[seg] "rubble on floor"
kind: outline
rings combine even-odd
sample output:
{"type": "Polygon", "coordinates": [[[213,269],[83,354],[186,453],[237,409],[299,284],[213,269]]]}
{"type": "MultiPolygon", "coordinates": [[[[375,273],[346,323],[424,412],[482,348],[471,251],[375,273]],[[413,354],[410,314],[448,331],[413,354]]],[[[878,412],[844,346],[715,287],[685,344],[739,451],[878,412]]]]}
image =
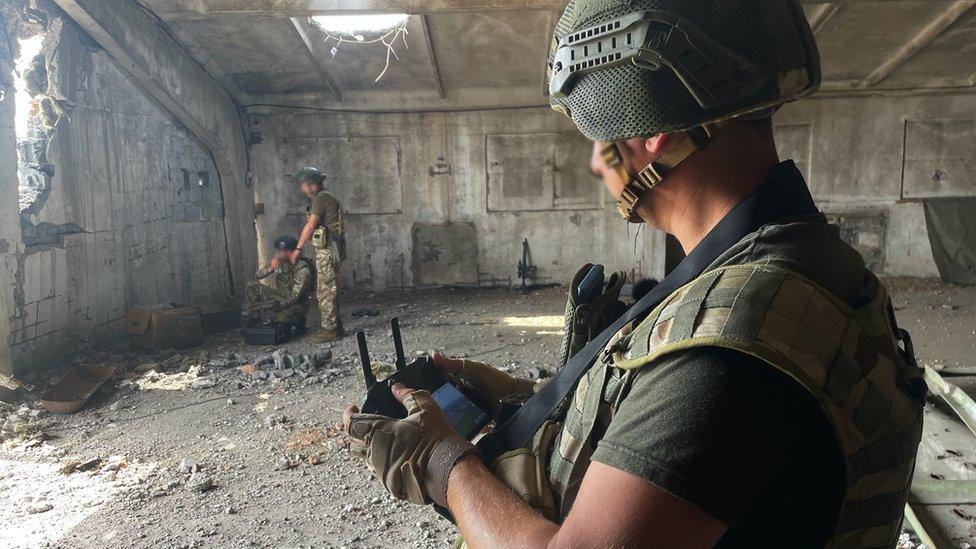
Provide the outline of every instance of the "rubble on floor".
{"type": "MultiPolygon", "coordinates": [[[[244,346],[236,332],[207,336],[203,346],[191,350],[141,351],[119,348],[82,355],[66,368],[88,364],[117,366],[118,376],[103,386],[80,412],[69,416],[49,415],[34,401],[0,407],[0,520],[18,536],[11,547],[82,547],[117,545],[123,539],[128,547],[265,546],[373,546],[445,547],[454,540],[454,526],[427,509],[392,500],[348,448],[348,440],[337,425],[346,405],[360,402],[364,390],[355,338],[349,337],[330,345],[310,345],[305,337],[276,347],[244,346]],[[52,533],[52,524],[71,525],[52,533]]],[[[435,348],[454,356],[468,356],[516,374],[541,378],[553,373],[561,339],[557,327],[549,326],[565,305],[560,290],[545,290],[526,296],[504,291],[472,292],[433,291],[371,296],[368,303],[353,303],[351,310],[366,306],[397,313],[408,357],[435,348]]],[[[939,333],[956,347],[926,347],[926,337],[915,338],[921,360],[956,364],[970,355],[971,340],[941,331],[937,322],[947,315],[964,323],[967,307],[919,309],[918,302],[947,303],[946,296],[895,294],[900,324],[916,333],[939,333]],[[920,310],[925,325],[906,313],[920,310]]],[[[364,316],[348,320],[347,329],[367,331],[375,370],[388,373],[394,358],[387,317],[364,316]]],[[[959,444],[939,431],[931,458],[946,479],[975,474],[965,463],[976,462],[976,448],[959,444]]],[[[38,394],[65,372],[61,370],[28,375],[38,394]]],[[[906,532],[898,543],[901,549],[921,549],[919,540],[906,532]]],[[[963,530],[973,523],[953,514],[963,530]]],[[[973,507],[954,506],[973,516],[973,507]]],[[[927,423],[937,411],[927,411],[927,423]]],[[[961,534],[952,543],[965,543],[961,534]]]]}

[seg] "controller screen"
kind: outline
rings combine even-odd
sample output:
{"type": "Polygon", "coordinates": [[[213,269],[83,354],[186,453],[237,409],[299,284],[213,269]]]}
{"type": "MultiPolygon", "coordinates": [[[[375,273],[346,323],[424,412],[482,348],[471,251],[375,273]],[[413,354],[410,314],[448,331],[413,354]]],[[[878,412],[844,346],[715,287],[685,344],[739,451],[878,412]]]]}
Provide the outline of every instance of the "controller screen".
{"type": "Polygon", "coordinates": [[[432,393],[434,400],[439,404],[449,421],[460,436],[470,439],[484,424],[488,418],[487,414],[450,383],[446,383],[432,393]]]}

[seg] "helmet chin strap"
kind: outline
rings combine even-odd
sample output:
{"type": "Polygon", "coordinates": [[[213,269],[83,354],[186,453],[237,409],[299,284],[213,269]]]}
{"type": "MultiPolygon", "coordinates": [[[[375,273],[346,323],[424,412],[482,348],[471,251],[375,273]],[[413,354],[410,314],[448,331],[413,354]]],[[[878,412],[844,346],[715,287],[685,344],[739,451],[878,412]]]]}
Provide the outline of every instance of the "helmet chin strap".
{"type": "Polygon", "coordinates": [[[715,124],[708,124],[686,131],[689,138],[682,141],[670,151],[646,166],[634,178],[627,170],[617,145],[613,142],[604,148],[601,154],[607,166],[616,171],[625,184],[617,205],[617,210],[624,219],[631,223],[640,223],[644,222],[637,210],[640,200],[673,169],[696,152],[706,146],[713,136],[717,128],[715,124]]]}

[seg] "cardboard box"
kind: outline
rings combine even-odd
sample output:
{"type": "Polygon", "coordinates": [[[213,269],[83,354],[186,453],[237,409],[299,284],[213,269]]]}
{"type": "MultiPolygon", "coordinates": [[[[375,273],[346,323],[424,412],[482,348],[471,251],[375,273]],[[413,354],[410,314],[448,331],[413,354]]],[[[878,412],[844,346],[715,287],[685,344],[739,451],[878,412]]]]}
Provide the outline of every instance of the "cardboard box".
{"type": "Polygon", "coordinates": [[[202,321],[199,307],[180,306],[173,304],[163,304],[149,307],[135,307],[127,311],[124,326],[125,333],[131,336],[133,342],[137,347],[162,349],[191,347],[200,344],[203,339],[202,321]]]}

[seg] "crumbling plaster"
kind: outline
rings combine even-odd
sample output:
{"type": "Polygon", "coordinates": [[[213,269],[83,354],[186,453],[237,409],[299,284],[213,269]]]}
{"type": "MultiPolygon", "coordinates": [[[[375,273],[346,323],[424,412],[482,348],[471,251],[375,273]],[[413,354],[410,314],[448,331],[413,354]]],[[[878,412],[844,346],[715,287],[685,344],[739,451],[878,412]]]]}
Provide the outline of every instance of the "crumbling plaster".
{"type": "MultiPolygon", "coordinates": [[[[219,172],[217,157],[184,125],[82,29],[51,5],[45,49],[48,55],[50,94],[60,100],[65,112],[51,133],[47,154],[55,169],[50,192],[39,205],[23,215],[23,238],[16,200],[3,200],[2,241],[12,243],[5,249],[0,245],[0,280],[6,282],[0,299],[1,369],[7,371],[51,365],[67,354],[117,339],[126,309],[132,305],[165,302],[193,303],[206,309],[221,309],[237,304],[240,288],[253,271],[255,246],[252,218],[253,196],[245,181],[246,151],[241,145],[235,158],[223,157],[222,164],[235,166],[233,173],[219,172]],[[228,195],[235,211],[247,210],[248,216],[240,227],[225,216],[228,195]]],[[[3,162],[4,193],[17,195],[16,162],[3,162]]],[[[230,136],[226,141],[244,140],[236,109],[231,102],[232,118],[222,123],[230,136]]],[[[13,134],[11,113],[2,119],[9,131],[0,130],[0,136],[7,145],[13,134]]],[[[171,83],[182,89],[190,88],[175,75],[171,83]]],[[[3,146],[3,154],[13,156],[16,148],[3,146]]],[[[12,112],[12,100],[1,104],[12,112]]]]}

